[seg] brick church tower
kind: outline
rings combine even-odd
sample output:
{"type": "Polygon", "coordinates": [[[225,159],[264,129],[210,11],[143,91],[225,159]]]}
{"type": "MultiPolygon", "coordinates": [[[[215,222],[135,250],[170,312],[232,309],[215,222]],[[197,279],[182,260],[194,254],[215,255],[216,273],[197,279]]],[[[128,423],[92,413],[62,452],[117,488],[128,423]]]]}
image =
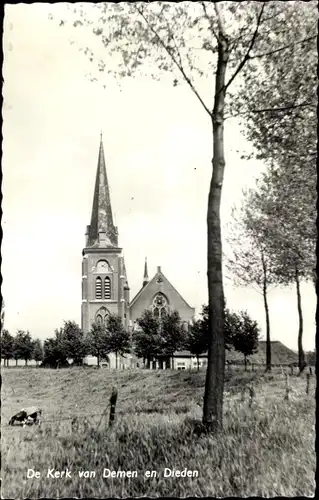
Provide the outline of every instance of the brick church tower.
{"type": "Polygon", "coordinates": [[[92,323],[105,323],[108,315],[112,313],[121,317],[123,323],[127,329],[129,320],[128,314],[129,290],[122,250],[118,245],[118,229],[114,226],[109,188],[106,170],[103,143],[101,135],[91,218],[91,224],[87,226],[85,247],[82,253],[83,257],[82,264],[82,299],[81,326],[84,332],[88,332],[92,323]]]}

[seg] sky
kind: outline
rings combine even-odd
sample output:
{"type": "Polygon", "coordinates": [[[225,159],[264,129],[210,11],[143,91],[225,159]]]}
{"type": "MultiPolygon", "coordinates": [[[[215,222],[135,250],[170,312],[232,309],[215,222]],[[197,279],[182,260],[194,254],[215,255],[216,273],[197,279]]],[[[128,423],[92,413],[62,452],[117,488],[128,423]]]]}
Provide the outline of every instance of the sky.
{"type": "MultiPolygon", "coordinates": [[[[102,130],[114,218],[119,230],[119,244],[123,249],[132,299],[142,286],[144,261],[147,255],[150,278],[154,275],[158,266],[186,300],[199,314],[202,304],[207,303],[206,253],[206,209],[211,170],[212,140],[209,120],[202,107],[186,85],[173,86],[170,74],[158,81],[145,77],[135,77],[119,83],[109,78],[103,83],[93,82],[86,76],[92,66],[85,55],[70,40],[75,36],[73,27],[59,27],[58,18],[64,14],[65,4],[33,4],[6,5],[4,25],[3,149],[2,292],[5,302],[5,327],[13,334],[18,329],[30,330],[32,336],[42,339],[52,336],[54,330],[70,319],[80,322],[81,304],[81,264],[85,230],[90,221],[100,136],[102,130]],[[50,12],[55,14],[56,20],[47,19],[50,12]]],[[[227,122],[225,132],[226,166],[221,213],[225,225],[229,219],[232,206],[241,202],[243,188],[252,187],[265,167],[261,162],[241,159],[242,153],[251,150],[235,120],[227,122]]],[[[297,350],[298,321],[296,291],[292,288],[273,288],[269,295],[272,340],[279,340],[297,350]]],[[[225,278],[225,294],[228,307],[234,310],[246,309],[259,323],[263,336],[266,330],[262,296],[251,287],[237,288],[230,279],[225,278]]],[[[302,304],[304,316],[304,346],[306,350],[314,349],[316,295],[312,284],[302,283],[302,304]]],[[[76,37],[79,43],[90,44],[91,40],[77,27],[76,37]]],[[[211,96],[211,82],[204,80],[200,83],[204,96],[211,96]]],[[[92,37],[92,44],[97,44],[97,39],[92,37]]]]}

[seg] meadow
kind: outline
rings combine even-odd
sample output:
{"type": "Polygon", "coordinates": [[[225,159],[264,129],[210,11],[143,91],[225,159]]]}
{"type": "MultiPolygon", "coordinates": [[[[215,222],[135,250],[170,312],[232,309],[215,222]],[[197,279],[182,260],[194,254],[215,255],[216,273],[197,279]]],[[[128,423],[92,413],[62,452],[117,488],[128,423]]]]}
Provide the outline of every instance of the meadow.
{"type": "Polygon", "coordinates": [[[111,371],[106,369],[76,368],[56,370],[28,368],[2,369],[2,498],[114,497],[123,498],[127,497],[246,496],[313,496],[315,489],[315,376],[311,377],[310,392],[306,394],[306,375],[289,377],[290,385],[289,400],[285,399],[285,373],[278,368],[271,374],[248,372],[239,369],[226,371],[224,414],[224,432],[217,437],[202,433],[200,424],[204,389],[205,372],[165,371],[111,371]],[[39,405],[43,410],[42,426],[10,427],[6,424],[12,414],[29,405],[39,405]],[[118,389],[116,420],[112,427],[108,427],[109,399],[113,385],[118,389]],[[135,477],[103,477],[104,468],[113,471],[137,471],[135,477]],[[183,471],[198,471],[191,477],[164,477],[165,468],[183,471]],[[70,477],[46,477],[53,474],[52,469],[59,471],[68,470],[70,477]],[[254,397],[251,401],[248,393],[243,397],[244,387],[254,387],[254,397]],[[40,472],[41,477],[27,478],[28,469],[40,472]],[[79,477],[81,471],[94,471],[96,477],[79,477]],[[79,418],[72,426],[72,417],[75,413],[79,418]]]}

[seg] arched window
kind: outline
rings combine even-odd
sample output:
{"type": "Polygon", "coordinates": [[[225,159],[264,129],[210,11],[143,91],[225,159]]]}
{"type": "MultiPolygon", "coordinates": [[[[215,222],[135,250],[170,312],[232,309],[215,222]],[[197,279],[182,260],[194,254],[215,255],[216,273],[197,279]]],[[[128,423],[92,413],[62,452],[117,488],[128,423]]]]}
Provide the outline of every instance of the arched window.
{"type": "Polygon", "coordinates": [[[162,308],[161,311],[161,317],[163,317],[167,315],[167,312],[165,308],[162,308]]]}
{"type": "Polygon", "coordinates": [[[168,301],[166,297],[161,293],[159,293],[154,297],[152,306],[153,310],[153,313],[155,317],[160,318],[164,317],[164,315],[166,315],[168,311],[168,301]]]}
{"type": "Polygon", "coordinates": [[[107,323],[107,319],[109,315],[109,311],[103,306],[104,307],[99,308],[95,316],[95,323],[102,326],[105,325],[106,327],[107,323]]]}
{"type": "Polygon", "coordinates": [[[104,280],[104,298],[107,299],[111,299],[111,281],[109,276],[106,276],[104,280]]]}
{"type": "Polygon", "coordinates": [[[100,277],[97,277],[95,283],[95,298],[98,299],[102,299],[102,281],[100,277]]]}

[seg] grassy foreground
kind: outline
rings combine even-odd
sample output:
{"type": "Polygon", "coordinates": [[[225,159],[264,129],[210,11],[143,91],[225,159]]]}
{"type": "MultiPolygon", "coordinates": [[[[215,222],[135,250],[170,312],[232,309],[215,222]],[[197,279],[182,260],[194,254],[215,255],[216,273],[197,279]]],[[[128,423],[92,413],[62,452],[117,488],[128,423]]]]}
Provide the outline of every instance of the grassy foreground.
{"type": "Polygon", "coordinates": [[[2,369],[2,498],[110,497],[217,496],[313,496],[315,487],[315,377],[312,376],[310,394],[305,393],[306,381],[304,377],[290,377],[291,390],[289,400],[284,400],[286,382],[281,372],[270,375],[237,371],[226,373],[224,431],[218,438],[197,433],[201,412],[205,373],[128,371],[115,371],[73,368],[61,370],[25,369],[2,369]],[[43,408],[43,424],[39,427],[7,427],[9,416],[23,407],[37,404],[43,408]],[[118,387],[117,421],[112,428],[108,429],[108,409],[105,417],[101,416],[108,403],[112,385],[118,387]],[[199,471],[196,477],[164,477],[164,468],[179,470],[199,471]],[[103,477],[103,469],[130,471],[137,471],[137,477],[103,477]],[[242,402],[242,388],[252,382],[256,395],[250,408],[248,399],[242,402]],[[48,468],[60,471],[68,469],[71,477],[47,478],[48,468]],[[71,421],[66,419],[74,412],[84,417],[78,420],[79,429],[72,428],[71,421]],[[28,469],[39,471],[41,478],[27,478],[28,469]],[[95,477],[79,477],[79,471],[95,471],[95,477]],[[156,477],[145,477],[147,470],[156,472],[156,477]]]}

